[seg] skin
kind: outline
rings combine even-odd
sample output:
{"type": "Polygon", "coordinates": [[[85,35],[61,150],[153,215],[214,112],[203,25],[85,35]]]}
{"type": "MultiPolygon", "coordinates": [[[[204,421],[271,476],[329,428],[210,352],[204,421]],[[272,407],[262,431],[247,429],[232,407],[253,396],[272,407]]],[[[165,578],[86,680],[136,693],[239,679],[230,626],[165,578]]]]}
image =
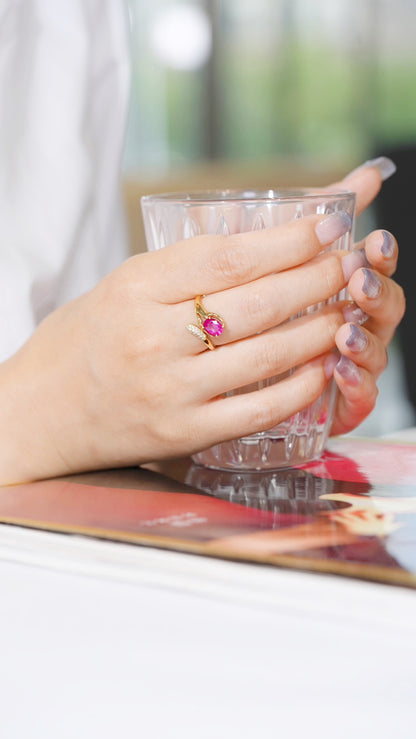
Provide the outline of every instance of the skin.
{"type": "MultiPolygon", "coordinates": [[[[352,352],[346,343],[350,334],[340,303],[286,324],[286,317],[339,291],[346,283],[342,265],[343,253],[320,254],[323,247],[315,229],[323,216],[314,216],[263,231],[232,236],[199,236],[152,253],[132,257],[100,282],[93,290],[49,315],[19,352],[0,366],[0,485],[102,468],[132,465],[189,454],[216,443],[271,427],[318,398],[333,371],[340,392],[333,433],[345,432],[360,423],[375,405],[377,377],[385,367],[387,346],[404,311],[403,291],[390,278],[396,267],[397,244],[391,257],[382,256],[380,232],[374,232],[360,246],[382,283],[379,297],[369,299],[363,292],[363,275],[360,268],[350,277],[348,286],[352,299],[370,316],[362,329],[369,338],[364,352],[352,352]],[[206,351],[202,342],[186,331],[185,326],[195,320],[193,297],[203,293],[205,307],[223,316],[227,325],[216,351],[206,351]],[[226,390],[284,372],[297,364],[303,364],[291,377],[260,391],[224,398],[226,390]],[[335,347],[358,367],[353,384],[334,369],[333,352],[335,347]]],[[[381,176],[373,166],[356,171],[330,189],[355,189],[359,213],[373,200],[381,186],[381,176]]]]}

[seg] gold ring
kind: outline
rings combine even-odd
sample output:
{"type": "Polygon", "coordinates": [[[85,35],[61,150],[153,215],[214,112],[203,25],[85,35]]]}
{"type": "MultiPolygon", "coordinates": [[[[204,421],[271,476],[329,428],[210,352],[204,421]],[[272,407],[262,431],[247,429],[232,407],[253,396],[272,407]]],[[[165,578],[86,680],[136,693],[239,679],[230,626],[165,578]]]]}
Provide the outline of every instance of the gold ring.
{"type": "Polygon", "coordinates": [[[197,295],[194,302],[198,325],[192,324],[188,324],[186,327],[188,331],[202,340],[209,349],[213,350],[216,348],[209,337],[219,336],[223,333],[225,326],[224,320],[217,313],[210,313],[206,311],[202,303],[202,295],[197,295]]]}

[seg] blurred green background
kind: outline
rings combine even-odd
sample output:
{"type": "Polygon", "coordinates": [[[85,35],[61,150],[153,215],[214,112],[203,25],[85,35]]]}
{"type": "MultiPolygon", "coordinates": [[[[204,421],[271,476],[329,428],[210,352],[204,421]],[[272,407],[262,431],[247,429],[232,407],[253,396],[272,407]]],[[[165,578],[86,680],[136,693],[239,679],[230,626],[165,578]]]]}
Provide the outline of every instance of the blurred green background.
{"type": "Polygon", "coordinates": [[[281,157],[293,157],[319,165],[357,163],[380,147],[398,142],[413,143],[416,139],[416,0],[151,0],[129,0],[133,68],[131,109],[125,160],[126,172],[163,171],[200,160],[225,159],[250,161],[281,157]]]}

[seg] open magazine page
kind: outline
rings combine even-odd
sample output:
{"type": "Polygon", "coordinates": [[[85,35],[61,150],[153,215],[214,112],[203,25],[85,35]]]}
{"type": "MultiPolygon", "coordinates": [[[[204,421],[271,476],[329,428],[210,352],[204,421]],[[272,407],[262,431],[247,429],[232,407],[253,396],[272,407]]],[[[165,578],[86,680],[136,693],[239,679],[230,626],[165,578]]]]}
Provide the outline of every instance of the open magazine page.
{"type": "Polygon", "coordinates": [[[85,536],[242,561],[345,575],[351,577],[416,587],[416,446],[350,438],[333,440],[323,458],[302,468],[262,473],[218,472],[184,463],[181,467],[166,465],[167,476],[141,469],[103,472],[0,488],[0,521],[5,524],[85,536]]]}

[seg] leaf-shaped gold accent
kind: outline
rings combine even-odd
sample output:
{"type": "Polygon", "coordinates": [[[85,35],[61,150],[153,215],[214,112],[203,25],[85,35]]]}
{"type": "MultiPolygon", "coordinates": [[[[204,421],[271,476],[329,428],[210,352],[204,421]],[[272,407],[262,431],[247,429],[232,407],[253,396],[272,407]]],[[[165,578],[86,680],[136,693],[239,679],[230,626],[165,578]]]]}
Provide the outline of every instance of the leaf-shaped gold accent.
{"type": "Polygon", "coordinates": [[[206,336],[204,331],[197,326],[193,324],[189,324],[186,326],[187,330],[191,333],[204,341],[206,340],[206,336]]]}
{"type": "Polygon", "coordinates": [[[215,350],[215,345],[211,341],[206,332],[197,326],[193,324],[189,324],[185,326],[189,332],[201,339],[210,350],[215,350]]]}

